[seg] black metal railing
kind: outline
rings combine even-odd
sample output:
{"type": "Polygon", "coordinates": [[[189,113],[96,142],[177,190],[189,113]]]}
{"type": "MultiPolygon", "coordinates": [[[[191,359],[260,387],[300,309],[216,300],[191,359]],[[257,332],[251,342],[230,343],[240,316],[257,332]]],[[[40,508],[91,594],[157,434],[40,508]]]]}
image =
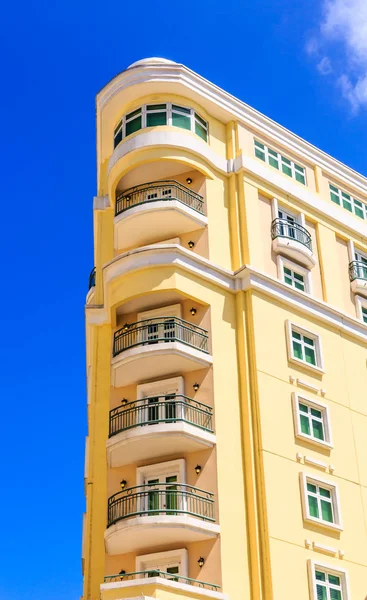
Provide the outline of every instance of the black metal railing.
{"type": "Polygon", "coordinates": [[[174,482],[168,483],[154,483],[137,486],[118,492],[108,499],[108,504],[107,525],[108,527],[119,521],[124,519],[138,516],[179,515],[183,514],[193,516],[206,521],[214,521],[214,503],[213,494],[191,486],[174,482]]]}
{"type": "Polygon", "coordinates": [[[174,394],[165,396],[145,398],[111,410],[109,424],[109,438],[121,432],[132,428],[163,423],[185,422],[210,432],[213,432],[212,423],[212,408],[183,395],[174,394]]]}
{"type": "Polygon", "coordinates": [[[367,263],[366,263],[362,261],[354,260],[356,261],[352,261],[349,265],[349,275],[350,281],[355,281],[353,280],[358,279],[367,280],[367,263]]]}
{"type": "Polygon", "coordinates": [[[152,568],[151,570],[140,571],[136,572],[122,573],[114,575],[104,576],[104,583],[111,583],[150,578],[155,577],[159,577],[167,580],[194,586],[211,590],[216,591],[220,589],[218,585],[186,577],[152,568]]]}
{"type": "Polygon", "coordinates": [[[275,218],[271,225],[271,234],[272,240],[278,237],[282,237],[292,239],[297,241],[301,243],[307,247],[312,252],[312,239],[310,233],[302,226],[295,222],[294,223],[290,222],[285,219],[275,218]]]}
{"type": "Polygon", "coordinates": [[[96,268],[94,267],[90,273],[89,278],[89,285],[88,289],[90,290],[91,288],[95,286],[96,278],[96,268]]]}
{"type": "Polygon", "coordinates": [[[178,200],[198,212],[204,215],[204,202],[203,197],[176,181],[160,181],[143,184],[125,190],[117,194],[116,199],[116,204],[115,215],[118,215],[132,207],[145,203],[160,201],[178,200]]]}
{"type": "Polygon", "coordinates": [[[145,320],[130,324],[126,324],[114,333],[113,356],[116,356],[125,350],[136,346],[179,341],[185,344],[198,349],[208,354],[208,332],[182,319],[175,317],[167,316],[145,320]]]}

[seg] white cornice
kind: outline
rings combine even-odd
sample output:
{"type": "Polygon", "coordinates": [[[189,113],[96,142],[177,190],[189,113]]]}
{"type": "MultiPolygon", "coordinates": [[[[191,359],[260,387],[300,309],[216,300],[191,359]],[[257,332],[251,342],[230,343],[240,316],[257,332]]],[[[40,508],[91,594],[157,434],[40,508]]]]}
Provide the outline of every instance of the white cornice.
{"type": "Polygon", "coordinates": [[[359,189],[367,196],[367,179],[363,176],[304,140],[199,75],[183,65],[161,63],[151,64],[147,63],[130,68],[119,74],[100,91],[96,99],[98,114],[116,93],[136,86],[135,99],[141,96],[142,86],[150,85],[159,86],[160,91],[165,91],[173,93],[183,87],[181,94],[193,97],[212,115],[224,122],[236,120],[268,136],[276,142],[288,149],[302,155],[313,164],[318,165],[340,179],[359,189]]]}
{"type": "MultiPolygon", "coordinates": [[[[107,298],[107,287],[108,283],[118,277],[143,269],[170,266],[175,266],[193,274],[218,287],[226,290],[231,293],[235,293],[252,289],[266,295],[275,300],[289,306],[292,310],[296,309],[345,333],[367,343],[367,328],[365,324],[320,300],[303,292],[299,291],[272,277],[247,265],[234,272],[221,267],[176,244],[158,244],[136,249],[117,256],[103,267],[104,297],[107,298]]],[[[106,307],[96,308],[86,306],[87,323],[100,324],[107,322],[108,314],[106,307]]]]}

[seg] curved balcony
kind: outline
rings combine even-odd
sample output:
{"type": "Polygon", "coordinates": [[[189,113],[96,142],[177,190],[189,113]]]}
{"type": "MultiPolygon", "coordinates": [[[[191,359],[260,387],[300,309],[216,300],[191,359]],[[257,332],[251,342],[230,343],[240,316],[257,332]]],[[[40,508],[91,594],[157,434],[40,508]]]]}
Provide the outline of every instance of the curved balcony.
{"type": "Polygon", "coordinates": [[[273,220],[271,228],[272,245],[274,252],[282,254],[311,269],[317,263],[312,250],[312,239],[310,233],[302,226],[295,222],[291,223],[285,219],[278,218],[273,220]]]}
{"type": "Polygon", "coordinates": [[[213,494],[185,484],[173,483],[158,483],[141,485],[118,492],[108,499],[107,529],[105,533],[106,552],[110,554],[118,554],[140,550],[150,547],[173,543],[186,543],[211,539],[219,534],[219,526],[215,524],[213,494]]]}
{"type": "Polygon", "coordinates": [[[367,296],[367,263],[362,261],[354,260],[349,265],[349,276],[351,284],[351,288],[354,293],[358,293],[367,296]]]}
{"type": "Polygon", "coordinates": [[[145,398],[114,409],[110,411],[109,438],[107,442],[107,454],[109,467],[117,467],[151,458],[157,458],[165,454],[169,443],[170,454],[199,451],[215,445],[212,421],[212,408],[183,395],[170,395],[167,399],[145,398]]]}
{"type": "Polygon", "coordinates": [[[120,248],[136,246],[140,246],[158,241],[178,237],[182,234],[206,227],[207,219],[204,213],[204,202],[203,197],[175,180],[169,180],[143,184],[126,190],[117,194],[115,214],[115,247],[120,248]]]}
{"type": "Polygon", "coordinates": [[[150,597],[161,598],[160,590],[166,595],[168,591],[170,597],[175,598],[180,598],[184,595],[188,600],[192,600],[203,597],[224,600],[225,596],[220,591],[220,586],[210,583],[178,575],[174,575],[158,569],[147,570],[122,574],[111,575],[104,577],[104,583],[100,586],[101,596],[101,600],[109,600],[118,596],[112,596],[113,590],[116,590],[119,598],[130,598],[133,596],[137,598],[146,598],[150,597]]]}
{"type": "Polygon", "coordinates": [[[138,381],[147,380],[208,367],[212,364],[212,358],[209,354],[208,347],[208,332],[180,318],[167,316],[145,320],[130,324],[126,323],[123,327],[114,333],[112,368],[112,384],[116,387],[125,386],[138,381]]]}

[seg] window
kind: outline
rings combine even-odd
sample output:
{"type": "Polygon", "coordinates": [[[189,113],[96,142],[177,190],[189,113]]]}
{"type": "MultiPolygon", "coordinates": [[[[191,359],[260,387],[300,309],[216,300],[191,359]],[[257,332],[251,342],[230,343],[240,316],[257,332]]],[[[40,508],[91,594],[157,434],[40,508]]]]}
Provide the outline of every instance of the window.
{"type": "Polygon", "coordinates": [[[332,201],[350,212],[363,219],[367,219],[367,205],[361,201],[354,198],[349,194],[341,190],[334,185],[330,183],[329,184],[330,197],[332,201]]]}
{"type": "Polygon", "coordinates": [[[310,442],[319,445],[332,447],[329,413],[327,406],[311,400],[293,392],[292,396],[295,431],[295,436],[301,438],[310,442]]]}
{"type": "Polygon", "coordinates": [[[291,322],[287,321],[286,324],[287,337],[288,357],[291,362],[302,364],[307,367],[323,372],[323,363],[320,337],[309,331],[299,327],[291,322]]]}
{"type": "Polygon", "coordinates": [[[306,177],[304,168],[272,149],[255,139],[254,141],[255,151],[255,156],[290,177],[303,184],[306,184],[306,177]]]}
{"type": "Polygon", "coordinates": [[[304,519],[313,523],[318,523],[329,528],[340,530],[342,529],[340,519],[339,505],[336,486],[329,482],[318,480],[312,477],[301,474],[301,483],[303,495],[302,501],[304,519]]]}
{"type": "Polygon", "coordinates": [[[164,578],[173,581],[178,581],[178,577],[187,577],[188,569],[188,554],[186,549],[180,549],[172,551],[161,552],[138,556],[136,559],[136,572],[145,572],[146,577],[160,576],[157,571],[170,574],[164,578]]]}
{"type": "Polygon", "coordinates": [[[367,307],[363,307],[363,305],[361,309],[362,314],[362,318],[363,322],[367,324],[367,307]]]}
{"type": "Polygon", "coordinates": [[[367,279],[367,255],[366,255],[359,251],[355,251],[355,259],[358,263],[360,263],[355,266],[357,277],[358,278],[363,279],[367,279]]]}
{"type": "Polygon", "coordinates": [[[311,293],[312,288],[311,283],[311,274],[309,270],[299,265],[280,255],[278,255],[277,260],[279,279],[291,287],[300,291],[311,293]]]}
{"type": "Polygon", "coordinates": [[[334,568],[309,561],[309,573],[311,582],[312,600],[348,600],[349,595],[348,590],[347,573],[343,570],[335,570],[334,568]]]}
{"type": "Polygon", "coordinates": [[[124,116],[117,124],[114,130],[114,149],[122,140],[122,139],[143,128],[167,125],[177,127],[191,131],[197,135],[206,142],[208,141],[208,123],[197,113],[193,109],[169,103],[155,104],[145,105],[124,116]]]}

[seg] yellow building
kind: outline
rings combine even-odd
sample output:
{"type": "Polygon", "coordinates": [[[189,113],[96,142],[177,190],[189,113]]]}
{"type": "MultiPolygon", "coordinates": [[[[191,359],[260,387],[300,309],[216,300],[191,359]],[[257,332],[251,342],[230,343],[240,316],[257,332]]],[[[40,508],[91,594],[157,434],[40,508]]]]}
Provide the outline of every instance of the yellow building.
{"type": "Polygon", "coordinates": [[[367,363],[367,180],[182,65],[154,57],[134,63],[105,86],[97,95],[97,141],[98,195],[94,200],[95,265],[86,304],[88,417],[85,475],[86,509],[83,528],[84,600],[142,599],[319,600],[364,600],[367,594],[367,363]]]}

